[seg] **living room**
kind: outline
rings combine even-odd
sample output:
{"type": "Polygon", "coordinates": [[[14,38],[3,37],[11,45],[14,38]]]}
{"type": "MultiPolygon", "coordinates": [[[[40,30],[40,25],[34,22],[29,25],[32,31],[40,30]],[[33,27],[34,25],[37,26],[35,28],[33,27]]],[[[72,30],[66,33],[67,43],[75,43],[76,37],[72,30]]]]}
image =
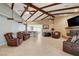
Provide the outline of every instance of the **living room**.
{"type": "MultiPolygon", "coordinates": [[[[69,38],[71,37],[66,35],[69,34],[68,30],[74,29],[74,27],[70,27],[73,25],[70,25],[67,20],[71,19],[75,17],[78,17],[79,13],[79,3],[70,3],[72,4],[66,3],[50,3],[52,4],[48,3],[32,3],[34,4],[28,3],[0,3],[0,28],[1,26],[0,31],[0,55],[3,56],[11,56],[9,55],[18,56],[16,55],[24,56],[28,56],[26,55],[32,56],[36,56],[34,55],[41,56],[68,56],[79,55],[79,51],[76,50],[76,51],[72,53],[73,52],[69,52],[69,51],[73,51],[76,49],[72,50],[68,50],[69,48],[72,49],[69,47],[68,49],[68,44],[67,46],[64,44],[67,44],[66,42],[64,43],[64,41],[68,41],[66,40],[71,39],[69,38]],[[38,34],[41,33],[41,35],[38,34]],[[48,11],[50,12],[47,12],[48,11]]],[[[79,24],[76,23],[76,24],[72,26],[78,26],[79,24]]],[[[74,41],[75,38],[73,37],[71,41],[74,41]]],[[[70,43],[71,42],[67,43],[70,44],[70,43]]],[[[77,28],[79,27],[75,27],[77,28]]]]}

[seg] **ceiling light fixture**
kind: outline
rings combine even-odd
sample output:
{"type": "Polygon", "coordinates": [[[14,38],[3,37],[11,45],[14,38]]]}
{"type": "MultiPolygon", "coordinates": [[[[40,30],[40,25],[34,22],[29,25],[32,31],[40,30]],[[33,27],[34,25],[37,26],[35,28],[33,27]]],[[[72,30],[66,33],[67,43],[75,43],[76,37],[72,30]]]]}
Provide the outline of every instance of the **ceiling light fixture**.
{"type": "Polygon", "coordinates": [[[25,12],[26,14],[30,14],[30,12],[28,11],[25,12]]]}
{"type": "Polygon", "coordinates": [[[78,12],[78,9],[73,10],[76,12],[78,12]]]}

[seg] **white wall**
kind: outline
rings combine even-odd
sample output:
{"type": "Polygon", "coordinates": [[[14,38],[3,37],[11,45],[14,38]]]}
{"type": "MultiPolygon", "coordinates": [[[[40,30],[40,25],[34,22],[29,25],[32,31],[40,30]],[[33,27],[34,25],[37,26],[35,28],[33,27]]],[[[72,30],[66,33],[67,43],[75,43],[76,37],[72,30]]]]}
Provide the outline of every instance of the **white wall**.
{"type": "MultiPolygon", "coordinates": [[[[37,25],[35,24],[41,25],[48,24],[49,25],[49,29],[43,29],[43,33],[44,32],[52,30],[50,29],[53,28],[53,21],[49,21],[46,19],[44,20],[32,22],[28,22],[28,24],[30,24],[35,25],[33,24],[37,25]]],[[[42,26],[42,28],[43,28],[43,27],[42,26]]]]}
{"type": "Polygon", "coordinates": [[[68,25],[67,20],[70,18],[77,16],[79,14],[71,14],[73,15],[68,15],[62,16],[64,15],[60,16],[56,16],[54,20],[54,25],[52,20],[51,22],[46,19],[41,21],[32,22],[29,24],[33,23],[31,24],[42,24],[42,25],[44,24],[48,24],[49,25],[49,29],[45,30],[42,31],[50,31],[52,27],[53,29],[54,27],[55,31],[59,31],[63,34],[61,35],[66,35],[66,30],[65,29],[68,25]]]}
{"type": "MultiPolygon", "coordinates": [[[[6,41],[4,37],[4,34],[8,32],[14,32],[15,33],[19,31],[24,31],[25,30],[25,26],[22,24],[20,24],[14,21],[8,20],[7,19],[7,18],[0,15],[0,45],[2,45],[6,43],[6,41]]],[[[0,4],[0,14],[2,14],[6,16],[11,17],[11,12],[10,14],[11,10],[6,4],[0,4]]],[[[15,13],[15,17],[16,15],[15,19],[21,20],[21,18],[19,17],[20,16],[15,13]]]]}

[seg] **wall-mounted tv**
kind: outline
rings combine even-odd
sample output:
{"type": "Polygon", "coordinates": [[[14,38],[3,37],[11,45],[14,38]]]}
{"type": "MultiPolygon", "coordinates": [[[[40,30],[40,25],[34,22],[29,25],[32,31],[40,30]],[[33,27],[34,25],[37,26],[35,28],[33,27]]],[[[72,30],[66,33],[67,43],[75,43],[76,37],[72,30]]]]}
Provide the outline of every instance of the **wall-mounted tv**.
{"type": "Polygon", "coordinates": [[[68,24],[69,27],[74,26],[79,26],[79,16],[78,16],[71,18],[67,20],[68,24]]]}

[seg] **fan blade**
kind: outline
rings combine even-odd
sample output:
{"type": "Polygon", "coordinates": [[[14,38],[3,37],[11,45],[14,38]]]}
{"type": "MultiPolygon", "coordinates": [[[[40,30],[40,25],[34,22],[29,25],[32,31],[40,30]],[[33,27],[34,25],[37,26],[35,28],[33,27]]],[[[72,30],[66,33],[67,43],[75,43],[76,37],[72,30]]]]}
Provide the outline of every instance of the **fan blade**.
{"type": "Polygon", "coordinates": [[[18,23],[23,23],[19,21],[18,23]]]}
{"type": "Polygon", "coordinates": [[[23,23],[21,22],[23,21],[13,20],[19,23],[23,23]]]}
{"type": "Polygon", "coordinates": [[[7,18],[7,20],[14,20],[14,18],[7,18]]]}

